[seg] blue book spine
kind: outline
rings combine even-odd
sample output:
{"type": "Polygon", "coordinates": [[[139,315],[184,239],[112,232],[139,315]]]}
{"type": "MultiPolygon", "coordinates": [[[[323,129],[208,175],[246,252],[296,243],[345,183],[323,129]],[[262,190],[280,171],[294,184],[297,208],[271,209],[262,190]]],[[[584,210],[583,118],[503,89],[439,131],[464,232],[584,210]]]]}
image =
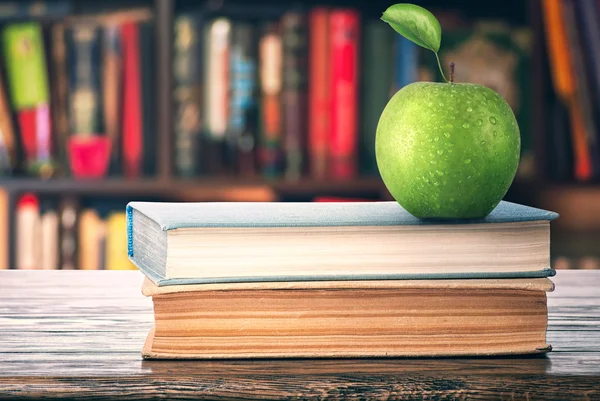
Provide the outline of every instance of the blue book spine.
{"type": "Polygon", "coordinates": [[[256,102],[257,84],[257,59],[254,44],[255,31],[252,25],[239,23],[233,25],[230,55],[230,81],[231,95],[229,107],[229,115],[227,141],[228,145],[228,163],[231,167],[235,167],[243,173],[254,173],[254,151],[256,143],[257,125],[257,106],[256,102]]]}
{"type": "Polygon", "coordinates": [[[417,80],[418,60],[418,50],[417,45],[400,35],[396,35],[395,48],[395,72],[394,85],[397,91],[398,90],[409,84],[414,82],[417,80]]]}

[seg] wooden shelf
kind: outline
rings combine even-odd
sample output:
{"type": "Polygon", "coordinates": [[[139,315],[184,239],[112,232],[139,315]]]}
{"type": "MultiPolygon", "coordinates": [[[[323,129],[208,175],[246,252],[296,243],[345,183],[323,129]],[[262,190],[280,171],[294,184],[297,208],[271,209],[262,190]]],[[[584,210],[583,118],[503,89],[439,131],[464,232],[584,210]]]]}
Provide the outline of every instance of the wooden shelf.
{"type": "Polygon", "coordinates": [[[367,178],[344,181],[317,180],[281,181],[271,181],[260,179],[248,179],[225,177],[217,178],[199,178],[187,180],[178,179],[165,181],[154,179],[142,179],[138,180],[116,179],[91,180],[58,179],[42,180],[29,178],[0,180],[0,187],[13,193],[33,192],[43,194],[62,194],[121,196],[160,196],[185,199],[244,200],[275,200],[279,194],[300,195],[317,195],[322,194],[341,195],[380,194],[385,190],[383,183],[378,178],[367,178]]]}

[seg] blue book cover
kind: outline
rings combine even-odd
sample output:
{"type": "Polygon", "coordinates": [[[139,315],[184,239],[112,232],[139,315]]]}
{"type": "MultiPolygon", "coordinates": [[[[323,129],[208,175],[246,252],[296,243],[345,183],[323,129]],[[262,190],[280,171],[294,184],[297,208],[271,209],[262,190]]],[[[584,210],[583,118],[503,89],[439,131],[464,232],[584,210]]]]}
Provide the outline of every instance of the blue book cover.
{"type": "MultiPolygon", "coordinates": [[[[285,274],[269,276],[262,275],[239,277],[230,277],[225,271],[222,277],[168,277],[166,267],[168,242],[167,237],[169,232],[190,229],[228,228],[237,229],[283,228],[364,227],[382,227],[415,226],[415,232],[421,226],[438,226],[442,229],[448,226],[456,226],[463,229],[470,225],[539,222],[548,222],[558,217],[557,213],[503,201],[486,217],[481,219],[449,220],[419,219],[411,215],[396,202],[313,203],[309,202],[233,203],[185,203],[131,202],[126,206],[127,219],[128,253],[133,263],[158,285],[253,281],[284,281],[394,279],[415,279],[547,277],[555,274],[548,264],[534,270],[505,272],[485,271],[474,273],[457,272],[431,273],[358,274],[310,275],[289,276],[285,274]]],[[[547,241],[547,250],[549,259],[549,226],[540,241],[547,241]]],[[[202,260],[197,260],[197,266],[203,266],[202,260]]],[[[266,249],[272,245],[268,243],[262,248],[266,249]]],[[[197,248],[202,248],[199,240],[197,248]]]]}

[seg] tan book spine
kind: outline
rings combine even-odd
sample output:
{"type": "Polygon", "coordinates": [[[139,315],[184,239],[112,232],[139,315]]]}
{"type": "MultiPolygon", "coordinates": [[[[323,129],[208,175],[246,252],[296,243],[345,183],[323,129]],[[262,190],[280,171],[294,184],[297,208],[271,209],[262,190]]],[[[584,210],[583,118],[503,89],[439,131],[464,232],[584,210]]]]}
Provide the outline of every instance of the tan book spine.
{"type": "Polygon", "coordinates": [[[78,239],[78,246],[79,250],[78,255],[78,268],[81,270],[98,270],[101,268],[100,263],[101,259],[100,254],[100,237],[99,228],[101,222],[97,212],[93,209],[84,209],[79,216],[78,239]]]}
{"type": "Polygon", "coordinates": [[[57,210],[47,210],[41,215],[40,222],[41,244],[41,255],[40,268],[44,270],[54,270],[58,269],[59,263],[59,220],[57,210]]]}

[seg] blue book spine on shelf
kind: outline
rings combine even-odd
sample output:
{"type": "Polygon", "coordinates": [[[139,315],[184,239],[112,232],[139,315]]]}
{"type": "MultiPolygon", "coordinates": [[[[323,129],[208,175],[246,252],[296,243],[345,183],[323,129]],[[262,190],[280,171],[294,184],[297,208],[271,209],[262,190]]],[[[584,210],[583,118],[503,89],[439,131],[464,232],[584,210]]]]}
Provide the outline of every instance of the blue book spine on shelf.
{"type": "Polygon", "coordinates": [[[418,75],[418,57],[419,51],[417,45],[400,35],[396,35],[395,44],[395,69],[394,86],[396,91],[411,83],[416,82],[418,75]]]}

